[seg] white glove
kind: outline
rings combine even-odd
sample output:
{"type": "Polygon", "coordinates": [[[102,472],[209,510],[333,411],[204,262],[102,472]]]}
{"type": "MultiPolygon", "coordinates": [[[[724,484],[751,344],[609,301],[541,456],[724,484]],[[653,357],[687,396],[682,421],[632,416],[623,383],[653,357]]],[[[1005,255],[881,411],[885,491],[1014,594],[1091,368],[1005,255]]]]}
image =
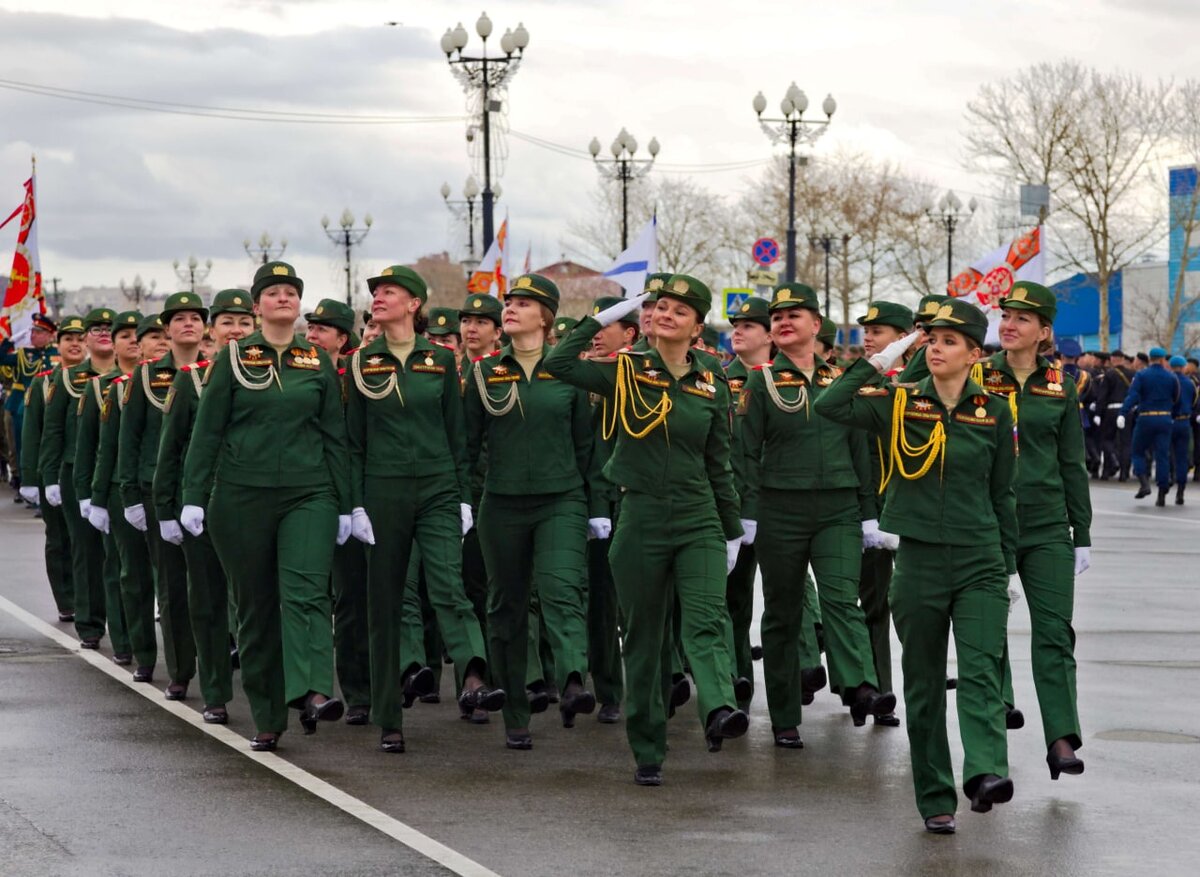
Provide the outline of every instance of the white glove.
{"type": "Polygon", "coordinates": [[[869,519],[861,522],[863,548],[882,548],[883,546],[881,533],[877,519],[869,519]]]}
{"type": "Polygon", "coordinates": [[[1124,415],[1118,415],[1116,423],[1118,429],[1124,429],[1126,425],[1126,419],[1124,415]]]}
{"type": "Polygon", "coordinates": [[[903,356],[906,351],[921,337],[922,331],[918,329],[900,339],[889,344],[879,352],[869,358],[869,362],[881,373],[889,371],[903,356]]]}
{"type": "Polygon", "coordinates": [[[60,507],[62,503],[61,490],[59,484],[53,484],[45,486],[45,499],[48,504],[54,507],[60,507]]]}
{"type": "Polygon", "coordinates": [[[460,503],[461,529],[461,536],[465,536],[474,525],[473,515],[471,505],[467,503],[460,503]]]}
{"type": "Polygon", "coordinates": [[[1097,426],[1101,426],[1101,417],[1099,416],[1094,416],[1092,419],[1094,424],[1097,426]]]}
{"type": "Polygon", "coordinates": [[[650,293],[643,293],[635,297],[626,299],[599,312],[593,317],[602,327],[606,327],[619,321],[629,314],[639,309],[650,293]]]}
{"type": "Polygon", "coordinates": [[[345,544],[352,535],[352,515],[338,515],[336,538],[336,545],[341,546],[345,544]]]}
{"type": "Polygon", "coordinates": [[[726,541],[727,554],[727,576],[731,573],[735,567],[742,542],[741,537],[726,541]]]}
{"type": "Polygon", "coordinates": [[[22,486],[19,491],[21,497],[27,502],[31,504],[38,504],[40,499],[40,492],[38,487],[34,486],[22,486]]]}
{"type": "Polygon", "coordinates": [[[160,535],[163,540],[174,545],[182,545],[184,538],[183,531],[178,521],[174,520],[161,520],[159,524],[160,535]]]}
{"type": "Polygon", "coordinates": [[[607,539],[611,536],[612,528],[611,518],[603,517],[597,518],[589,518],[587,522],[588,539],[597,539],[602,540],[607,539]]]}
{"type": "Polygon", "coordinates": [[[357,507],[352,510],[351,518],[351,535],[363,543],[373,545],[375,544],[375,539],[371,522],[364,508],[362,507],[357,507]]]}
{"type": "Polygon", "coordinates": [[[1097,403],[1093,402],[1088,405],[1088,410],[1093,411],[1091,412],[1096,412],[1097,408],[1097,403]]]}
{"type": "Polygon", "coordinates": [[[79,505],[80,515],[83,519],[87,520],[89,516],[89,512],[91,507],[91,503],[90,499],[83,499],[79,500],[79,505]]]}
{"type": "Polygon", "coordinates": [[[203,533],[204,529],[205,512],[201,507],[190,505],[186,505],[181,509],[179,520],[181,527],[194,536],[198,537],[203,533]]]}
{"type": "Polygon", "coordinates": [[[1009,583],[1007,588],[1007,592],[1009,599],[1009,613],[1011,616],[1012,608],[1021,600],[1021,592],[1018,587],[1019,579],[1019,574],[1009,575],[1009,583]]]}
{"type": "Polygon", "coordinates": [[[128,523],[136,529],[143,532],[148,530],[147,520],[144,505],[139,504],[124,508],[124,516],[128,523]]]}
{"type": "Polygon", "coordinates": [[[109,515],[106,509],[98,506],[92,505],[89,510],[88,519],[89,523],[96,529],[104,534],[110,533],[110,520],[109,515]]]}
{"type": "Polygon", "coordinates": [[[891,551],[897,551],[900,543],[900,536],[880,530],[879,533],[879,547],[891,551]]]}
{"type": "Polygon", "coordinates": [[[1090,569],[1090,547],[1076,547],[1074,550],[1075,563],[1074,574],[1077,576],[1090,569]]]}
{"type": "MultiPolygon", "coordinates": [[[[1200,414],[1198,414],[1195,419],[1196,424],[1200,424],[1200,414]]],[[[24,496],[24,488],[22,488],[22,493],[24,496]]]]}
{"type": "Polygon", "coordinates": [[[744,534],[741,540],[744,545],[752,545],[756,539],[757,529],[757,520],[740,519],[744,534]]]}

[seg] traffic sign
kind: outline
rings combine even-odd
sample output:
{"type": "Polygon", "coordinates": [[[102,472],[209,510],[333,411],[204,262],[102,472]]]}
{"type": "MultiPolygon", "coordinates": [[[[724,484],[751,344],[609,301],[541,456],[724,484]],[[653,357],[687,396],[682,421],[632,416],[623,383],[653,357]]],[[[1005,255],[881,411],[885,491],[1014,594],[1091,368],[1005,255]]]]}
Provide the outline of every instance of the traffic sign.
{"type": "Polygon", "coordinates": [[[748,281],[756,286],[774,286],[778,281],[778,273],[767,270],[753,270],[748,272],[748,281]]]}
{"type": "Polygon", "coordinates": [[[765,267],[774,264],[779,258],[779,245],[777,241],[770,238],[764,237],[755,241],[752,248],[752,254],[755,261],[759,264],[765,267]]]}
{"type": "Polygon", "coordinates": [[[750,298],[754,295],[754,291],[749,289],[723,289],[724,313],[727,319],[738,313],[742,305],[750,298]]]}

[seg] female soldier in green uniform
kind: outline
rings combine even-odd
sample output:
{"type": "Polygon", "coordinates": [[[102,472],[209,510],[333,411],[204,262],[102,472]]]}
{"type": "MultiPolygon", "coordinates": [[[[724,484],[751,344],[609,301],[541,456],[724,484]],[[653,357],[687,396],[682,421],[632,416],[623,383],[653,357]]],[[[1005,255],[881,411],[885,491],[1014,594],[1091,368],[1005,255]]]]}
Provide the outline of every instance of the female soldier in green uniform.
{"type": "Polygon", "coordinates": [[[988,323],[981,310],[966,301],[952,299],[925,325],[929,338],[925,359],[931,374],[913,388],[873,385],[877,373],[890,370],[917,336],[914,332],[868,359],[857,360],[816,402],[816,413],[844,424],[867,428],[884,439],[889,493],[880,527],[901,537],[891,591],[891,608],[901,644],[908,734],[917,805],[929,832],[954,832],[956,797],[945,723],[947,638],[952,624],[959,666],[957,705],[965,758],[963,787],[976,813],[1011,800],[1014,785],[1008,777],[1007,746],[1000,681],[1008,607],[1007,575],[1015,570],[1016,516],[1013,489],[1015,454],[1011,415],[1006,403],[985,393],[968,375],[981,354],[988,323]]]}
{"type": "Polygon", "coordinates": [[[595,696],[583,686],[587,671],[587,635],[584,586],[587,507],[583,488],[593,447],[588,395],[557,379],[543,364],[549,349],[547,342],[559,301],[559,291],[553,282],[535,273],[519,276],[507,291],[502,325],[512,342],[476,363],[467,381],[465,398],[468,462],[474,465],[486,441],[488,456],[484,492],[480,507],[479,534],[489,578],[488,632],[495,677],[512,693],[504,711],[508,748],[531,749],[528,700],[525,687],[530,647],[529,619],[531,591],[536,590],[553,654],[563,725],[572,728],[576,714],[591,714],[595,708],[595,696]]]}
{"type": "Polygon", "coordinates": [[[404,634],[406,580],[413,543],[419,544],[425,563],[429,596],[462,686],[459,705],[466,716],[478,709],[493,711],[503,706],[505,691],[486,687],[487,653],[479,625],[461,584],[459,539],[471,525],[461,398],[454,354],[416,334],[416,321],[427,298],[426,282],[406,266],[390,266],[367,282],[372,294],[372,320],[383,329],[383,335],[355,352],[350,360],[347,411],[354,536],[368,544],[371,721],[381,728],[381,750],[403,753],[402,712],[406,678],[424,665],[422,643],[404,634]]]}
{"type": "Polygon", "coordinates": [[[703,283],[687,275],[673,275],[658,293],[653,321],[656,346],[644,352],[619,353],[605,362],[578,359],[600,327],[616,322],[643,304],[646,293],[585,319],[547,357],[546,370],[601,396],[606,407],[606,432],[617,437],[605,474],[622,493],[621,511],[609,556],[622,610],[625,640],[627,735],[637,763],[635,783],[660,786],[666,749],[667,710],[661,672],[671,653],[670,618],[678,591],[684,646],[697,687],[700,714],[710,751],[720,750],[723,740],[744,735],[749,717],[737,708],[732,683],[733,658],[725,599],[726,577],[733,566],[743,537],[730,463],[730,397],[724,375],[699,366],[690,345],[711,304],[711,293],[703,283]]]}
{"type": "Polygon", "coordinates": [[[1057,303],[1054,292],[1041,285],[1021,280],[1001,302],[1002,314],[999,330],[1002,351],[985,362],[984,389],[1008,402],[1017,432],[1019,451],[1015,484],[1019,537],[1016,564],[1030,612],[1033,675],[1041,712],[1050,776],[1083,773],[1084,763],[1074,753],[1082,744],[1076,701],[1075,633],[1072,627],[1074,578],[1089,567],[1091,510],[1083,437],[1075,382],[1041,355],[1039,350],[1051,340],[1057,303]]]}
{"type": "Polygon", "coordinates": [[[335,721],[343,716],[343,702],[331,697],[334,687],[329,579],[335,543],[350,538],[349,500],[341,491],[348,482],[344,420],[336,371],[326,354],[294,334],[303,282],[289,263],[267,262],[256,271],[251,293],[263,327],[242,339],[230,341],[216,358],[200,401],[185,463],[180,525],[195,537],[203,532],[206,515],[211,519],[213,545],[232,583],[237,609],[241,676],[258,733],[250,742],[255,751],[273,751],[287,724],[287,706],[298,707],[306,734],[315,732],[318,720],[335,721]]]}
{"type": "Polygon", "coordinates": [[[863,545],[879,533],[874,492],[871,486],[865,433],[813,415],[811,408],[841,371],[816,358],[813,343],[821,324],[816,293],[804,284],[788,283],[776,287],[770,306],[772,339],[778,349],[775,359],[753,370],[742,390],[738,410],[746,473],[742,517],[758,523],[763,540],[756,541],[763,578],[764,612],[762,622],[763,661],[768,703],[776,746],[800,749],[801,665],[798,642],[803,622],[804,584],[800,574],[812,564],[816,579],[831,680],[849,708],[855,725],[863,725],[868,715],[889,715],[895,708],[895,695],[879,690],[863,613],[858,603],[858,583],[863,545]],[[766,513],[759,522],[759,507],[766,513]]]}

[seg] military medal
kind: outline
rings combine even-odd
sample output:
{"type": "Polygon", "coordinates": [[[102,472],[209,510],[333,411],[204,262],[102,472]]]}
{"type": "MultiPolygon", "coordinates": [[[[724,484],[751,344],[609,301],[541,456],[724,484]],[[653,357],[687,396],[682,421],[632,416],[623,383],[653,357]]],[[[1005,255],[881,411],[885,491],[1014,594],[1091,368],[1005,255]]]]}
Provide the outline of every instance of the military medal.
{"type": "Polygon", "coordinates": [[[987,412],[985,407],[980,406],[975,409],[975,417],[982,418],[986,416],[987,412]]]}
{"type": "Polygon", "coordinates": [[[428,355],[425,357],[424,364],[427,366],[434,366],[434,361],[432,357],[428,355]]]}

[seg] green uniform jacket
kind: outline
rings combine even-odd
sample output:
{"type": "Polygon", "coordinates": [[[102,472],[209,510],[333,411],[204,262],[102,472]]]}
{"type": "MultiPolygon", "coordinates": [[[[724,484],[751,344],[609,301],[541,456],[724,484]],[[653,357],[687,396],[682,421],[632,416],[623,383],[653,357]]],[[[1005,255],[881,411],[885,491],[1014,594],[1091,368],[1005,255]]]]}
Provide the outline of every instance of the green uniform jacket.
{"type": "MultiPolygon", "coordinates": [[[[664,393],[672,405],[665,421],[641,439],[633,438],[617,418],[615,447],[603,473],[623,491],[647,492],[661,497],[713,499],[727,540],[743,535],[739,519],[740,501],[734,485],[730,462],[731,422],[730,394],[723,372],[703,369],[692,355],[690,370],[676,382],[656,350],[622,353],[601,361],[579,360],[579,356],[601,327],[592,317],[586,317],[551,353],[544,363],[549,372],[602,397],[610,423],[617,399],[618,369],[632,367],[633,385],[627,388],[636,399],[639,392],[648,405],[659,405],[664,393]]],[[[638,418],[628,397],[622,403],[630,426],[639,433],[648,423],[638,418]]]]}
{"type": "Polygon", "coordinates": [[[76,444],[73,476],[78,500],[92,499],[93,479],[96,468],[106,393],[113,380],[121,376],[122,372],[115,367],[109,373],[92,379],[87,386],[78,414],[76,444]]]}
{"type": "Polygon", "coordinates": [[[191,437],[203,385],[212,364],[208,360],[181,367],[175,374],[163,410],[152,493],[156,517],[161,521],[177,520],[182,502],[182,478],[184,462],[191,437]]]}
{"type": "Polygon", "coordinates": [[[85,359],[82,363],[64,370],[60,369],[55,372],[46,404],[39,456],[39,468],[46,485],[61,484],[63,464],[74,464],[78,417],[74,416],[80,408],[90,379],[99,375],[91,366],[90,359],[85,359]]]}
{"type": "Polygon", "coordinates": [[[418,335],[406,362],[400,363],[389,350],[386,337],[382,336],[352,354],[346,370],[348,376],[346,414],[351,478],[350,491],[352,507],[362,507],[365,481],[373,477],[422,477],[448,475],[456,482],[460,503],[471,503],[459,378],[454,353],[418,335]],[[391,387],[383,398],[375,399],[363,394],[380,395],[391,387]]]}
{"type": "Polygon", "coordinates": [[[1075,547],[1090,547],[1091,509],[1084,441],[1076,386],[1070,375],[1053,367],[1049,361],[1039,355],[1035,369],[1022,388],[1001,351],[984,363],[984,389],[1007,402],[1016,395],[1018,451],[1015,485],[1021,544],[1027,546],[1058,538],[1059,525],[1065,522],[1071,527],[1075,547]]]}
{"type": "MultiPolygon", "coordinates": [[[[1007,571],[1014,574],[1018,532],[1013,484],[1016,465],[1012,420],[1007,403],[983,392],[982,388],[968,379],[957,407],[949,413],[933,390],[931,376],[907,393],[902,426],[909,445],[920,446],[928,442],[936,424],[942,423],[946,437],[944,461],[937,460],[923,477],[910,481],[894,471],[880,525],[885,532],[926,542],[970,546],[998,545],[1003,554],[1007,571]]],[[[815,412],[838,422],[867,429],[883,438],[885,450],[891,446],[894,398],[899,388],[873,385],[877,372],[866,359],[860,359],[826,390],[815,403],[815,412]]],[[[905,471],[916,472],[927,453],[916,458],[904,457],[905,471]]]]}
{"type": "Polygon", "coordinates": [[[145,361],[135,368],[126,390],[126,402],[121,415],[117,464],[117,479],[123,504],[128,507],[143,503],[142,485],[152,485],[158,454],[158,445],[166,400],[177,371],[172,355],[169,351],[161,358],[153,362],[145,361]]]}
{"type": "MultiPolygon", "coordinates": [[[[475,467],[485,442],[488,452],[485,491],[502,495],[557,494],[584,486],[593,450],[591,407],[586,393],[552,373],[547,365],[552,348],[544,344],[541,358],[533,370],[532,378],[527,378],[509,346],[476,362],[466,382],[465,399],[468,461],[475,467]],[[498,417],[489,410],[503,407],[513,392],[518,399],[507,414],[498,417]]],[[[574,330],[558,344],[567,343],[577,335],[574,330]]]]}
{"type": "Polygon", "coordinates": [[[741,391],[737,419],[744,456],[745,491],[742,495],[742,517],[757,521],[759,489],[763,486],[787,490],[814,490],[853,489],[858,492],[861,520],[875,519],[879,511],[871,487],[867,439],[864,431],[818,416],[811,407],[841,373],[838,368],[815,359],[812,383],[784,354],[779,353],[773,361],[752,370],[741,391]],[[769,369],[780,396],[786,401],[795,401],[801,392],[807,392],[810,408],[793,413],[782,411],[768,395],[764,374],[769,369]]]}
{"type": "Polygon", "coordinates": [[[62,367],[57,366],[39,374],[32,379],[25,393],[25,414],[22,427],[20,468],[24,483],[33,486],[40,484],[40,470],[39,459],[46,403],[57,372],[62,367]]]}
{"type": "Polygon", "coordinates": [[[92,504],[98,507],[108,509],[111,496],[119,492],[116,476],[116,466],[119,444],[120,416],[127,397],[127,389],[131,375],[119,375],[110,381],[105,392],[100,417],[98,441],[94,468],[90,489],[92,504]]]}
{"type": "Polygon", "coordinates": [[[341,514],[350,514],[349,469],[342,398],[337,372],[327,354],[296,335],[281,358],[258,330],[231,345],[238,351],[237,363],[232,363],[229,346],[219,352],[208,378],[198,409],[184,468],[182,504],[206,507],[216,474],[225,483],[262,488],[291,487],[332,488],[341,514]],[[239,376],[254,388],[245,387],[239,376]]]}
{"type": "Polygon", "coordinates": [[[902,383],[916,383],[928,377],[930,373],[926,361],[926,349],[923,345],[913,355],[903,369],[896,381],[902,383]]]}

